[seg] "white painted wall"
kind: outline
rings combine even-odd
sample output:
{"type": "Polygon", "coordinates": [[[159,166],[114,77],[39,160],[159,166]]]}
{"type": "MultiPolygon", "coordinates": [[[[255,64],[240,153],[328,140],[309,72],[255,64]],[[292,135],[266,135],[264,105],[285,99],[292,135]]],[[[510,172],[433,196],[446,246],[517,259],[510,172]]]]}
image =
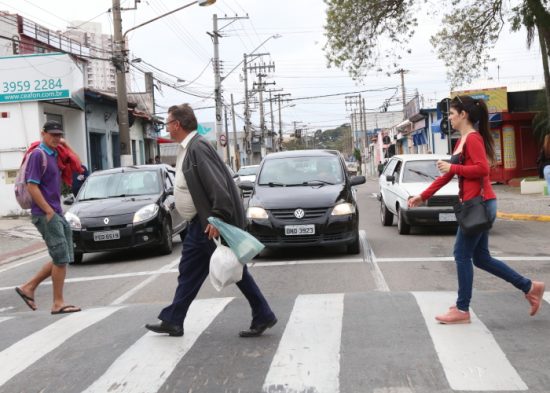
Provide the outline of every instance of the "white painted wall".
{"type": "Polygon", "coordinates": [[[62,115],[65,131],[65,136],[73,148],[85,163],[87,159],[84,115],[83,111],[40,102],[20,102],[0,105],[0,111],[8,113],[8,118],[0,119],[0,201],[0,216],[26,213],[18,205],[15,199],[13,188],[13,174],[19,169],[24,153],[31,143],[40,140],[41,128],[46,119],[45,113],[49,113],[62,115]]]}

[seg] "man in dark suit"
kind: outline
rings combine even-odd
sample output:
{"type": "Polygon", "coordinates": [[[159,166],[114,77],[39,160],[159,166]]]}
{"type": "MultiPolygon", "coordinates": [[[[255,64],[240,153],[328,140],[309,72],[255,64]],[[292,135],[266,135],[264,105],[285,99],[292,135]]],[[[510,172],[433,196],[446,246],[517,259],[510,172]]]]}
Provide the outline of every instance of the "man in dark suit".
{"type": "MultiPolygon", "coordinates": [[[[189,222],[184,242],[179,268],[178,284],[172,304],[164,308],[159,315],[160,323],[146,325],[147,329],[159,333],[166,333],[172,336],[180,336],[184,334],[183,323],[190,305],[208,275],[210,258],[216,247],[212,239],[219,236],[218,230],[206,220],[211,216],[219,218],[225,222],[241,228],[245,226],[245,214],[238,190],[226,166],[210,143],[197,133],[197,121],[193,111],[188,104],[169,107],[166,126],[171,138],[179,143],[177,158],[174,194],[178,213],[189,222]]],[[[240,337],[253,337],[261,335],[266,329],[275,325],[277,319],[245,265],[242,280],[236,284],[248,301],[252,309],[252,322],[250,328],[239,333],[240,337]]]]}

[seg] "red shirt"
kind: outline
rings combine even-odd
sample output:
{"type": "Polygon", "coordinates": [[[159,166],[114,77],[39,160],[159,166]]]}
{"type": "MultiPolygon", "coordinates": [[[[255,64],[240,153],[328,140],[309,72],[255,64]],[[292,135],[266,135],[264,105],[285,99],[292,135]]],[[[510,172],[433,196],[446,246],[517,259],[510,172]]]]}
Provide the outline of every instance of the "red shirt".
{"type": "MultiPolygon", "coordinates": [[[[484,200],[495,199],[496,195],[492,188],[489,175],[490,171],[489,165],[482,136],[477,132],[473,132],[467,135],[467,138],[463,146],[461,154],[464,160],[464,164],[452,164],[449,172],[444,174],[439,177],[425,190],[421,194],[422,200],[427,200],[436,192],[445,185],[456,175],[463,177],[462,186],[462,195],[461,197],[463,201],[471,199],[481,194],[481,180],[483,180],[483,194],[484,200]]],[[[457,146],[461,143],[458,141],[457,146]]]]}

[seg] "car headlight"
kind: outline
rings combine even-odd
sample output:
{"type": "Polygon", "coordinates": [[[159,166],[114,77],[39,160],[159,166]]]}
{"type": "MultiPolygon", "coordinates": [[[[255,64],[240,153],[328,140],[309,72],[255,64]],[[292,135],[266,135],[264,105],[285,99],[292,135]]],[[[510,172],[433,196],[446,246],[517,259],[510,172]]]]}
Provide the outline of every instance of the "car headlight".
{"type": "Polygon", "coordinates": [[[81,223],[79,217],[73,213],[69,212],[66,212],[64,216],[67,221],[69,224],[71,229],[79,230],[83,227],[81,227],[81,223]]]}
{"type": "Polygon", "coordinates": [[[154,217],[155,217],[159,210],[159,208],[157,204],[149,204],[139,209],[134,215],[133,222],[134,224],[142,222],[150,219],[154,217]]]}
{"type": "Polygon", "coordinates": [[[331,214],[332,215],[340,216],[341,215],[347,215],[354,214],[356,211],[355,206],[350,203],[340,203],[335,206],[331,214]]]}
{"type": "Polygon", "coordinates": [[[248,219],[267,219],[268,217],[266,210],[260,207],[250,207],[247,209],[247,213],[246,215],[248,219]]]}

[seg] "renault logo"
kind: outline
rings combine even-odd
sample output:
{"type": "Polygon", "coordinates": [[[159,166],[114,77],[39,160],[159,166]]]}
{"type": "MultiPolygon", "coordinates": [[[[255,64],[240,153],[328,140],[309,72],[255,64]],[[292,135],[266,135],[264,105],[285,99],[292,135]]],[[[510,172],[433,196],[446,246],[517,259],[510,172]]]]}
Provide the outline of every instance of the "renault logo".
{"type": "Polygon", "coordinates": [[[105,225],[106,224],[107,225],[110,221],[111,220],[107,217],[105,217],[103,221],[105,225]]]}
{"type": "Polygon", "coordinates": [[[299,219],[302,219],[305,215],[305,214],[304,210],[300,209],[296,209],[294,212],[294,216],[299,219]]]}

